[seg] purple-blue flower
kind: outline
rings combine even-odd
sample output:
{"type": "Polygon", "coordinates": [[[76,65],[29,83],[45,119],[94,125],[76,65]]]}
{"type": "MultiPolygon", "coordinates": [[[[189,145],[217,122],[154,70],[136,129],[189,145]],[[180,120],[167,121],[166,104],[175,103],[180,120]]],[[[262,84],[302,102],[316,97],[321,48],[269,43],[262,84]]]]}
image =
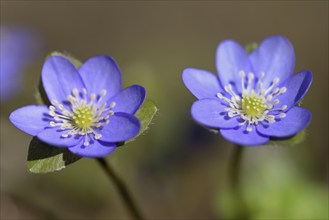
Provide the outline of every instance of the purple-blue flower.
{"type": "Polygon", "coordinates": [[[40,50],[40,40],[36,34],[31,30],[27,28],[19,27],[13,27],[1,26],[0,29],[0,99],[4,100],[13,96],[19,90],[21,82],[21,76],[24,70],[29,63],[36,57],[38,50],[40,50]]]}
{"type": "Polygon", "coordinates": [[[293,75],[295,60],[294,50],[289,40],[281,36],[272,36],[265,39],[255,50],[248,54],[243,47],[233,40],[225,40],[218,46],[216,56],[216,65],[218,76],[204,70],[192,68],[188,68],[183,71],[183,80],[186,86],[198,100],[193,103],[191,110],[192,117],[200,124],[213,129],[219,129],[220,133],[228,140],[234,143],[247,146],[251,146],[264,144],[271,138],[286,138],[295,135],[307,126],[311,120],[311,112],[297,105],[308,91],[312,81],[312,72],[305,70],[293,75]]]}
{"type": "Polygon", "coordinates": [[[31,105],[20,108],[11,113],[10,118],[11,122],[18,128],[30,135],[35,136],[42,141],[51,145],[59,147],[65,147],[75,154],[86,157],[103,157],[114,151],[116,147],[116,143],[125,141],[132,138],[137,135],[141,127],[140,122],[134,115],[144,101],[146,93],[144,87],[137,85],[133,85],[122,90],[122,83],[121,74],[118,66],[112,58],[107,56],[99,56],[93,57],[88,60],[78,69],[67,59],[61,56],[52,56],[45,61],[42,71],[42,83],[51,105],[31,105]]]}

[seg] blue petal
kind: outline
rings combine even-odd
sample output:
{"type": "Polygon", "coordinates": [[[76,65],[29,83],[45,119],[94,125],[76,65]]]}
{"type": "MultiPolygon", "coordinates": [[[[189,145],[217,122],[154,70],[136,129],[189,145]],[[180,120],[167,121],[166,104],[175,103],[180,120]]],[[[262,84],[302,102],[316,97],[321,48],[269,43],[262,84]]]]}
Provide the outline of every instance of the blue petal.
{"type": "Polygon", "coordinates": [[[234,143],[245,146],[255,146],[265,144],[269,139],[269,137],[267,137],[257,132],[254,126],[252,126],[253,130],[250,132],[245,131],[245,126],[241,126],[233,129],[221,129],[220,132],[224,137],[226,139],[234,143]]]}
{"type": "Polygon", "coordinates": [[[122,83],[121,74],[118,66],[114,59],[110,57],[106,56],[97,56],[91,58],[84,63],[79,70],[79,71],[89,93],[94,93],[99,95],[104,88],[107,92],[106,96],[104,97],[104,101],[109,99],[119,92],[120,92],[122,83]]]}
{"type": "Polygon", "coordinates": [[[188,68],[183,71],[182,77],[185,85],[195,97],[199,99],[208,98],[215,98],[217,93],[223,91],[220,87],[219,81],[216,75],[204,70],[192,68],[188,68]]]}
{"type": "Polygon", "coordinates": [[[60,136],[63,134],[68,132],[68,130],[62,130],[58,127],[52,127],[47,129],[46,129],[39,133],[37,136],[40,140],[51,145],[59,147],[70,147],[76,145],[80,142],[81,142],[82,136],[79,135],[67,137],[65,138],[60,136]]]}
{"type": "Polygon", "coordinates": [[[204,99],[197,101],[192,105],[191,112],[193,118],[199,123],[205,126],[216,128],[232,128],[238,126],[239,122],[237,117],[233,118],[228,117],[227,114],[227,110],[224,109],[228,106],[226,106],[222,104],[219,100],[211,99],[204,99]]]}
{"type": "Polygon", "coordinates": [[[280,101],[280,103],[288,106],[287,110],[288,110],[299,102],[304,96],[307,92],[312,82],[312,73],[309,71],[303,71],[301,72],[296,74],[292,76],[280,85],[280,87],[286,87],[287,91],[283,94],[278,97],[280,101]]]}
{"type": "Polygon", "coordinates": [[[56,100],[60,102],[67,100],[67,96],[71,94],[73,89],[77,89],[81,92],[83,87],[84,89],[84,85],[80,76],[74,65],[70,61],[63,57],[59,56],[53,56],[48,58],[45,63],[42,70],[42,80],[44,88],[50,101],[56,100]]]}
{"type": "Polygon", "coordinates": [[[218,46],[216,56],[216,65],[219,76],[220,82],[223,87],[229,84],[231,84],[237,88],[238,92],[242,92],[241,83],[241,79],[239,73],[242,69],[247,75],[251,70],[251,66],[248,55],[245,50],[241,45],[234,41],[230,40],[224,41],[218,46]]]}
{"type": "Polygon", "coordinates": [[[9,117],[10,120],[17,128],[30,135],[35,136],[40,132],[44,130],[45,128],[49,126],[49,122],[48,107],[43,105],[41,106],[34,105],[30,105],[18,109],[11,113],[9,117]]]}
{"type": "Polygon", "coordinates": [[[296,134],[302,130],[310,123],[311,119],[311,115],[309,111],[301,107],[293,107],[286,113],[286,117],[279,120],[271,124],[265,123],[267,124],[258,124],[257,129],[261,134],[274,137],[287,137],[292,136],[296,134]]]}
{"type": "Polygon", "coordinates": [[[271,83],[275,77],[279,77],[281,82],[282,82],[292,75],[294,69],[295,61],[294,49],[289,40],[282,36],[272,36],[265,39],[260,45],[260,46],[251,53],[250,58],[252,65],[257,77],[261,72],[265,72],[265,76],[263,80],[264,86],[263,88],[267,88],[271,83]]]}
{"type": "Polygon", "coordinates": [[[86,146],[83,145],[83,142],[78,144],[75,146],[68,148],[71,152],[80,156],[92,158],[97,158],[104,157],[113,152],[116,148],[116,144],[114,143],[109,143],[100,141],[96,141],[92,140],[94,141],[90,141],[90,145],[86,146]]]}
{"type": "Polygon", "coordinates": [[[125,141],[134,137],[137,135],[141,127],[140,122],[136,117],[130,114],[125,113],[121,112],[116,112],[116,113],[108,119],[111,121],[98,132],[103,136],[99,139],[107,142],[120,142],[125,141]]]}
{"type": "Polygon", "coordinates": [[[109,104],[113,102],[117,103],[116,104],[113,110],[116,112],[125,112],[131,114],[135,114],[135,113],[139,108],[141,106],[145,99],[146,92],[144,87],[138,85],[135,85],[128,87],[109,100],[107,103],[109,104]]]}

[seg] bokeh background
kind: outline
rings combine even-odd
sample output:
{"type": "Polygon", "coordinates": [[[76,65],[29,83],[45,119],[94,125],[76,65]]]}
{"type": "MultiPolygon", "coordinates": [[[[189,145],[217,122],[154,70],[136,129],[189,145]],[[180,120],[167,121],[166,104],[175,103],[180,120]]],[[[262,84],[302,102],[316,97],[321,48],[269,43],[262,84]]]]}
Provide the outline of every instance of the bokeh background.
{"type": "Polygon", "coordinates": [[[59,172],[40,175],[31,174],[27,171],[26,162],[28,147],[31,137],[14,128],[8,121],[8,116],[13,109],[35,103],[34,96],[45,56],[53,51],[67,52],[83,61],[95,55],[106,54],[114,57],[122,70],[124,85],[141,84],[147,89],[147,97],[155,102],[160,110],[147,133],[128,145],[119,149],[107,157],[108,162],[126,182],[147,219],[233,219],[239,208],[230,193],[228,179],[233,146],[218,135],[207,131],[192,121],[189,111],[191,105],[195,99],[184,86],[181,79],[182,70],[187,67],[195,67],[215,72],[215,49],[223,39],[231,38],[245,45],[252,42],[258,42],[270,35],[284,35],[293,43],[296,55],[295,73],[306,68],[313,71],[314,80],[310,90],[303,101],[303,106],[312,111],[313,119],[306,131],[305,141],[293,146],[283,146],[272,144],[264,147],[246,148],[242,163],[244,196],[252,217],[259,219],[328,219],[328,1],[7,1],[1,0],[1,26],[25,31],[31,40],[24,52],[28,61],[13,77],[20,83],[10,96],[1,100],[1,168],[1,219],[130,219],[129,214],[114,187],[94,160],[83,159],[59,172]]]}

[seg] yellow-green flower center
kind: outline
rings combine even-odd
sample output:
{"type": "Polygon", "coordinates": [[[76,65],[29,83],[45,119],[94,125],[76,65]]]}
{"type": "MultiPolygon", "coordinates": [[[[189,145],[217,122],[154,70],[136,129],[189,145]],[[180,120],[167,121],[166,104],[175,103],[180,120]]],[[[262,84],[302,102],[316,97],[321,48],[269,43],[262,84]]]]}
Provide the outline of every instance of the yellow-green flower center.
{"type": "Polygon", "coordinates": [[[261,116],[263,112],[266,108],[265,100],[263,97],[259,97],[259,96],[255,94],[250,94],[252,95],[247,95],[243,96],[242,103],[242,109],[247,116],[255,117],[257,116],[261,116]]]}
{"type": "Polygon", "coordinates": [[[94,116],[90,108],[91,107],[85,106],[81,106],[81,107],[74,110],[73,115],[72,117],[76,126],[80,128],[86,128],[90,127],[93,121],[93,116],[94,116]]]}

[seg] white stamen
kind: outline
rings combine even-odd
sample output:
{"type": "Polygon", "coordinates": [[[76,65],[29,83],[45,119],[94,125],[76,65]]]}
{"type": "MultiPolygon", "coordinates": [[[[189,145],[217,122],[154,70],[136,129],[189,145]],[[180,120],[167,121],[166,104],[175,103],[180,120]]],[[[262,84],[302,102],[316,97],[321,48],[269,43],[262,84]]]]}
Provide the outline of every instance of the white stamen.
{"type": "Polygon", "coordinates": [[[55,121],[50,121],[50,126],[54,127],[57,126],[57,123],[53,122],[55,121]]]}
{"type": "Polygon", "coordinates": [[[252,81],[254,78],[254,74],[253,73],[249,73],[248,75],[247,90],[248,91],[250,91],[252,85],[252,81]]]}
{"type": "Polygon", "coordinates": [[[246,131],[251,132],[252,131],[252,127],[250,125],[249,123],[246,129],[246,131]]]}
{"type": "Polygon", "coordinates": [[[272,95],[273,95],[279,92],[280,89],[279,88],[275,88],[272,93],[272,95]]]}
{"type": "Polygon", "coordinates": [[[281,113],[280,112],[279,117],[282,118],[286,117],[286,114],[285,113],[281,113]]]}
{"type": "Polygon", "coordinates": [[[77,98],[79,94],[78,90],[76,89],[77,88],[73,89],[72,93],[74,97],[76,97],[77,98]]]}
{"type": "Polygon", "coordinates": [[[221,93],[217,93],[217,97],[221,99],[224,97],[221,93]]]}
{"type": "Polygon", "coordinates": [[[100,134],[96,133],[94,137],[95,139],[99,139],[103,136],[100,134]]]}
{"type": "Polygon", "coordinates": [[[279,93],[282,94],[286,92],[287,90],[287,88],[285,87],[283,87],[281,88],[279,93]]]}
{"type": "Polygon", "coordinates": [[[112,109],[113,108],[117,105],[116,104],[115,102],[111,102],[109,107],[112,109]]]}
{"type": "Polygon", "coordinates": [[[277,84],[280,80],[278,77],[275,77],[272,83],[273,83],[273,85],[277,84]]]}
{"type": "Polygon", "coordinates": [[[286,109],[287,109],[287,105],[283,105],[281,108],[282,111],[286,109]]]}
{"type": "Polygon", "coordinates": [[[275,105],[279,103],[280,102],[279,99],[276,99],[273,101],[273,105],[275,105]]]}
{"type": "Polygon", "coordinates": [[[266,98],[267,101],[271,101],[273,97],[272,95],[268,95],[266,98]]]}
{"type": "Polygon", "coordinates": [[[101,96],[104,97],[106,95],[107,91],[106,90],[102,90],[101,92],[101,96]]]}
{"type": "Polygon", "coordinates": [[[245,73],[242,69],[239,73],[240,78],[243,79],[244,79],[245,75],[245,73]]]}
{"type": "Polygon", "coordinates": [[[254,78],[254,74],[250,72],[248,75],[248,81],[252,81],[254,78]]]}
{"type": "Polygon", "coordinates": [[[264,72],[261,72],[259,76],[259,81],[264,78],[265,74],[264,72]]]}
{"type": "Polygon", "coordinates": [[[90,96],[90,101],[93,102],[96,98],[96,94],[92,93],[90,96]]]}
{"type": "Polygon", "coordinates": [[[53,117],[56,116],[56,113],[52,111],[49,111],[49,115],[53,117]]]}
{"type": "Polygon", "coordinates": [[[244,86],[245,83],[244,82],[245,72],[241,70],[239,73],[241,79],[241,83],[242,91],[246,90],[245,89],[245,84],[244,86]]]}
{"type": "Polygon", "coordinates": [[[57,100],[52,100],[51,103],[53,106],[57,106],[59,104],[57,100]]]}

